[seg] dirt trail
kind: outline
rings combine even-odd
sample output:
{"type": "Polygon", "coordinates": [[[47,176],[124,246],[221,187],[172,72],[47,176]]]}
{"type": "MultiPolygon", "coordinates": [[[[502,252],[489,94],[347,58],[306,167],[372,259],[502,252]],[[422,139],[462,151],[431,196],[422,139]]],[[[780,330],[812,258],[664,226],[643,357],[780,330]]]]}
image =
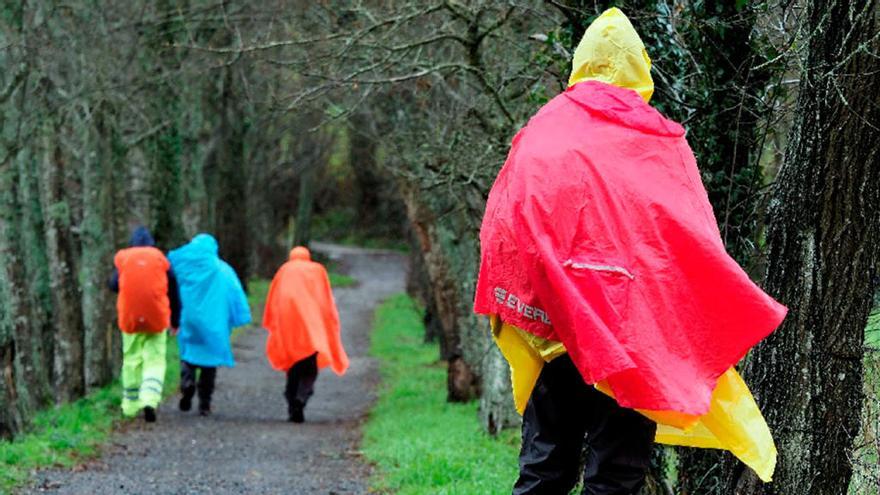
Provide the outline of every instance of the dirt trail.
{"type": "Polygon", "coordinates": [[[306,410],[306,423],[297,425],[286,422],[286,403],[283,397],[284,375],[270,369],[264,354],[265,330],[251,327],[235,341],[236,368],[219,370],[212,417],[201,418],[194,412],[182,413],[177,410],[177,395],[160,407],[158,423],[148,425],[139,420],[125,425],[113,438],[102,457],[76,470],[50,470],[37,473],[35,484],[23,493],[92,494],[366,494],[368,469],[357,454],[361,423],[372,402],[377,378],[376,364],[367,356],[370,328],[374,306],[389,295],[404,290],[406,259],[399,254],[320,244],[313,247],[340,261],[348,273],[359,281],[358,286],[334,290],[341,317],[344,344],[351,359],[351,368],[342,379],[326,369],[319,376],[315,393],[306,410]]]}

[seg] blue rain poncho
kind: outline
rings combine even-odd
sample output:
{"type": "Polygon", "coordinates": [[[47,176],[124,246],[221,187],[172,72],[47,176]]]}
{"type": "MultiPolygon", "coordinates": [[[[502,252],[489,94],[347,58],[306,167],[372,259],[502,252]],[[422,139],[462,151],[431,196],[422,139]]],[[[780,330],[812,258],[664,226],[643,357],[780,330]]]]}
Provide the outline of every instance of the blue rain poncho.
{"type": "Polygon", "coordinates": [[[199,234],[189,243],[170,252],[168,256],[177,277],[183,307],[178,340],[181,360],[200,366],[234,366],[230,337],[232,328],[250,323],[251,315],[247,300],[240,282],[234,270],[218,256],[218,243],[210,234],[199,234]]]}

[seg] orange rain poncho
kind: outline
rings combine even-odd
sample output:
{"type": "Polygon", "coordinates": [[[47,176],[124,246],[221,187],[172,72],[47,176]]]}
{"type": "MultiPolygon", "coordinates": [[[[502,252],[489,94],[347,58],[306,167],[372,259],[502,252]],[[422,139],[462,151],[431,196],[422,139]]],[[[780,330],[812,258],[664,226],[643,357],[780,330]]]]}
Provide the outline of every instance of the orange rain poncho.
{"type": "Polygon", "coordinates": [[[289,260],[278,271],[272,281],[267,298],[263,319],[263,325],[269,333],[266,348],[267,356],[272,367],[280,371],[286,371],[297,362],[317,353],[318,368],[330,367],[338,375],[344,374],[350,363],[341,342],[339,318],[327,273],[322,265],[311,260],[309,251],[303,247],[296,247],[291,251],[289,260]]]}

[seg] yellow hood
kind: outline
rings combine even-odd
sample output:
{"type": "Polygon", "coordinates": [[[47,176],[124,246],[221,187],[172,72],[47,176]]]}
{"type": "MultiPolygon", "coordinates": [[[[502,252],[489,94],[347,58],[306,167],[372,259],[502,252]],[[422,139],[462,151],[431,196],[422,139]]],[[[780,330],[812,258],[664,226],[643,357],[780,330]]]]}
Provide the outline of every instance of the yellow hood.
{"type": "Polygon", "coordinates": [[[596,80],[620,87],[631,89],[639,93],[645,101],[649,101],[653,93],[654,85],[650,74],[651,62],[644,45],[628,18],[616,7],[607,10],[588,27],[574,54],[569,86],[583,81],[596,80]]]}

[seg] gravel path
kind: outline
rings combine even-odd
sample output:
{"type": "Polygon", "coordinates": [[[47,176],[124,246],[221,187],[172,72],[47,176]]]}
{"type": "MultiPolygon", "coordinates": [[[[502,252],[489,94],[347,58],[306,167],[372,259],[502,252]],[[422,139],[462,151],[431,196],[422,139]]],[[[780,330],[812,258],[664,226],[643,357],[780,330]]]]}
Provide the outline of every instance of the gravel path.
{"type": "Polygon", "coordinates": [[[219,369],[212,416],[203,419],[194,412],[180,413],[175,395],[160,407],[158,423],[149,425],[139,421],[126,423],[114,436],[101,457],[73,470],[50,470],[38,472],[33,486],[23,493],[88,494],[356,494],[367,492],[366,480],[370,469],[358,456],[361,423],[374,398],[374,387],[378,378],[376,364],[367,355],[373,308],[387,296],[404,290],[406,263],[404,255],[313,243],[313,248],[324,252],[341,263],[347,272],[359,281],[358,286],[334,290],[341,317],[344,344],[351,359],[351,367],[343,378],[323,369],[316,384],[316,391],[306,410],[306,423],[297,425],[286,422],[286,403],[283,397],[284,375],[270,369],[264,354],[265,331],[256,327],[247,329],[234,344],[237,367],[219,369]]]}

